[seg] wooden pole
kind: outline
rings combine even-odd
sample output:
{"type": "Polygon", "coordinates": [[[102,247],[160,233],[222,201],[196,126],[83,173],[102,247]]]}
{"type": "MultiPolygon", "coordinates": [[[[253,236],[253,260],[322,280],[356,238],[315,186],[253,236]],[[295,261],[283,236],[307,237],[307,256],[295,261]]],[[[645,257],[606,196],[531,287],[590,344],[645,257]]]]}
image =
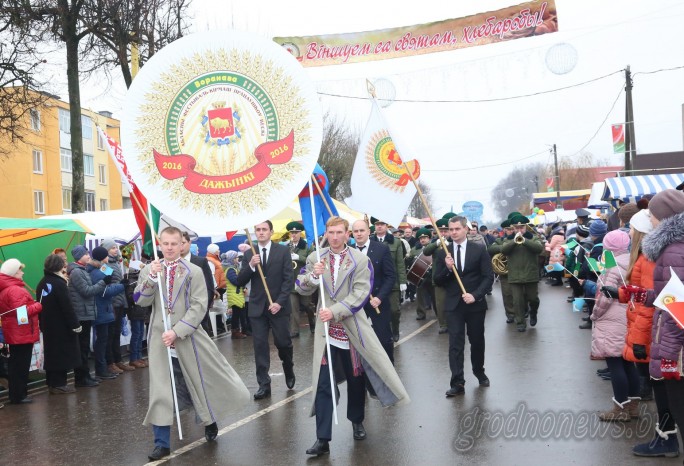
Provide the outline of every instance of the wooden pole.
{"type": "MultiPolygon", "coordinates": [[[[267,284],[263,271],[261,263],[257,264],[257,269],[260,276],[270,305],[272,305],[273,301],[269,290],[267,284]]],[[[258,254],[251,239],[250,233],[247,228],[245,230],[246,235],[253,254],[258,254]]]]}
{"type": "MultiPolygon", "coordinates": [[[[402,162],[407,173],[411,179],[413,183],[416,188],[417,192],[422,203],[427,212],[431,223],[435,231],[439,232],[439,228],[438,228],[428,205],[421,190],[414,177],[406,162],[402,162]]],[[[455,276],[463,294],[467,293],[461,280],[456,267],[452,265],[452,270],[455,276]]],[[[440,241],[440,244],[446,255],[450,256],[449,252],[444,241],[440,241]]]]}
{"type": "Polygon", "coordinates": [[[311,178],[315,184],[318,190],[321,195],[321,199],[322,199],[327,210],[330,216],[334,216],[331,208],[326,199],[322,194],[323,191],[316,178],[314,174],[313,175],[312,173],[311,178]]]}

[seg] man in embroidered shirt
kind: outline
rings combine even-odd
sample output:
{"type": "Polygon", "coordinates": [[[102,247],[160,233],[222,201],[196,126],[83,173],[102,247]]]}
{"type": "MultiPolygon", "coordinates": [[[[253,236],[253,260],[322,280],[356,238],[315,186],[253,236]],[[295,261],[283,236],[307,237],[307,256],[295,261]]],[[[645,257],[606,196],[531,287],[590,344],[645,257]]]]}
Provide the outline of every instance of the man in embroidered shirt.
{"type": "Polygon", "coordinates": [[[364,253],[347,246],[349,223],[342,218],[334,216],[327,221],[325,235],[330,248],[321,248],[319,261],[315,252],[308,256],[306,271],[297,278],[297,291],[303,294],[311,295],[323,284],[319,298],[318,318],[329,325],[318,324],[315,328],[312,385],[316,388],[310,413],[316,416],[317,441],[307,454],[320,455],[329,453],[329,442],[332,436],[333,390],[331,385],[326,350],[326,328],[330,342],[331,359],[337,369],[336,373],[344,373],[348,386],[348,401],[347,418],[352,422],[353,436],[357,441],[367,438],[363,425],[365,402],[364,373],[382,405],[387,406],[408,402],[409,398],[392,364],[374,332],[365,313],[360,311],[369,300],[372,287],[372,265],[364,253]]]}
{"type": "Polygon", "coordinates": [[[218,435],[217,419],[224,417],[228,412],[238,409],[249,400],[249,393],[245,385],[217,348],[200,324],[206,312],[207,292],[201,269],[180,257],[182,236],[181,231],[174,227],[167,227],[160,233],[160,244],[164,257],[163,261],[155,260],[141,272],[134,294],[134,301],[140,306],[153,306],[148,343],[149,364],[149,402],[148,411],[143,424],[153,426],[155,448],[148,458],[154,462],[170,454],[170,430],[174,417],[174,403],[171,389],[167,347],[172,347],[172,360],[179,410],[191,407],[195,409],[197,421],[205,426],[205,437],[207,441],[214,441],[218,435]],[[170,329],[165,330],[163,318],[165,312],[170,329]],[[157,282],[161,282],[162,292],[160,296],[157,282]]]}

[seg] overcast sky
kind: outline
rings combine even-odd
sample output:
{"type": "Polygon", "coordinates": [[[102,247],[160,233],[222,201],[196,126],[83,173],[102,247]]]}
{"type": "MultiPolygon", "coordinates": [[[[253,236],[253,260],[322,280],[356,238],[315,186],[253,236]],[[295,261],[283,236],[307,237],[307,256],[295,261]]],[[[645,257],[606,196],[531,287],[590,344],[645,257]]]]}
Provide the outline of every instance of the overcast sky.
{"type": "MultiPolygon", "coordinates": [[[[648,74],[643,73],[684,66],[684,37],[681,33],[684,5],[681,0],[644,1],[630,0],[557,0],[559,32],[531,38],[409,58],[306,69],[322,93],[365,98],[365,79],[387,78],[396,90],[396,101],[384,110],[392,132],[401,136],[403,158],[418,158],[423,169],[422,177],[432,188],[437,216],[452,208],[458,213],[464,201],[477,200],[485,204],[484,219],[495,219],[490,202],[490,191],[514,166],[538,161],[553,166],[548,147],[557,143],[559,157],[571,157],[583,151],[614,164],[621,164],[624,156],[612,154],[610,124],[625,121],[624,73],[618,73],[590,84],[578,84],[622,70],[629,64],[634,76],[633,94],[637,148],[642,153],[682,150],[682,106],[684,99],[684,69],[648,74]],[[510,97],[573,86],[564,91],[516,99],[510,97]],[[547,55],[554,67],[573,68],[566,74],[554,74],[547,64],[547,55]],[[436,100],[467,101],[509,98],[493,102],[431,103],[436,100]]],[[[355,32],[419,24],[489,11],[520,3],[513,0],[472,0],[404,3],[386,1],[350,0],[335,3],[306,0],[296,2],[268,1],[252,2],[193,0],[193,31],[239,29],[258,33],[266,37],[313,35],[355,32]]],[[[329,110],[361,132],[369,115],[370,103],[362,100],[321,95],[323,111],[329,110]]],[[[120,82],[105,91],[90,80],[82,89],[82,102],[88,109],[113,111],[119,118],[126,89],[120,82]]],[[[521,180],[513,189],[532,186],[529,180],[521,180]]]]}

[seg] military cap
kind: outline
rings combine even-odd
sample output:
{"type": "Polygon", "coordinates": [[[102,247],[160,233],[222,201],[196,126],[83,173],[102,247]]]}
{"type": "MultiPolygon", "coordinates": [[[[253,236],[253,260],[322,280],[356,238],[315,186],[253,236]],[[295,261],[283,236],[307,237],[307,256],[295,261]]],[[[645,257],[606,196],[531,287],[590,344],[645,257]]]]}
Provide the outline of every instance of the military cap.
{"type": "Polygon", "coordinates": [[[449,228],[448,223],[448,219],[442,218],[435,221],[436,224],[439,229],[447,229],[449,228]]]}
{"type": "Polygon", "coordinates": [[[518,215],[513,217],[510,219],[510,223],[513,227],[514,226],[524,225],[529,223],[529,219],[526,216],[522,215],[518,215]]]}
{"type": "Polygon", "coordinates": [[[442,218],[447,220],[453,217],[457,216],[457,214],[453,212],[446,212],[448,213],[444,214],[442,218]]]}
{"type": "Polygon", "coordinates": [[[374,225],[379,223],[383,224],[387,224],[388,223],[384,221],[376,218],[372,216],[371,215],[370,223],[374,225]]]}
{"type": "Polygon", "coordinates": [[[418,238],[420,238],[424,236],[430,238],[432,237],[432,235],[431,231],[425,228],[420,228],[416,234],[417,239],[418,238]]]}
{"type": "Polygon", "coordinates": [[[579,208],[575,210],[575,213],[577,217],[589,217],[590,213],[590,212],[585,209],[581,208],[579,208]]]}
{"type": "Polygon", "coordinates": [[[295,221],[291,221],[293,222],[289,222],[286,226],[286,230],[290,232],[301,232],[305,229],[302,223],[295,221]]]}
{"type": "Polygon", "coordinates": [[[509,219],[505,219],[500,225],[501,228],[507,228],[511,226],[510,220],[509,219]]]}
{"type": "Polygon", "coordinates": [[[508,217],[506,217],[510,220],[514,217],[518,216],[522,216],[523,215],[519,212],[514,211],[514,212],[509,213],[508,217]]]}

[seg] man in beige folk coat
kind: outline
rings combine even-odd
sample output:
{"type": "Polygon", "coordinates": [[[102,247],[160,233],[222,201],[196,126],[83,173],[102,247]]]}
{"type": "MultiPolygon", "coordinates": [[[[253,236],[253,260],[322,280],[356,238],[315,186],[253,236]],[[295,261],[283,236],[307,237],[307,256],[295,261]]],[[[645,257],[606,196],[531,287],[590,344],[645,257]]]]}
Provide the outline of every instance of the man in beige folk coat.
{"type": "Polygon", "coordinates": [[[218,433],[217,419],[225,415],[228,410],[239,408],[250,399],[248,389],[214,344],[201,325],[207,306],[207,293],[203,274],[201,269],[180,257],[182,232],[176,228],[168,227],[160,233],[160,246],[165,259],[154,261],[142,271],[134,295],[135,302],[141,306],[153,306],[148,339],[148,348],[150,375],[148,411],[143,424],[153,426],[155,449],[148,456],[150,460],[158,460],[170,454],[170,428],[173,423],[174,407],[167,350],[167,346],[171,348],[179,411],[194,406],[198,422],[205,426],[205,438],[209,441],[215,440],[218,433]],[[170,329],[165,332],[162,313],[166,311],[170,329]],[[161,301],[157,283],[161,279],[163,301],[161,301]]]}
{"type": "MultiPolygon", "coordinates": [[[[314,294],[323,279],[325,306],[319,301],[318,319],[329,324],[331,358],[337,373],[343,373],[347,382],[348,404],[347,417],[352,423],[354,440],[362,440],[367,437],[363,424],[365,404],[365,386],[364,374],[377,398],[384,407],[408,402],[409,398],[390,360],[378,339],[365,312],[359,312],[370,298],[372,274],[372,265],[366,255],[355,249],[347,247],[349,223],[340,217],[331,217],[326,224],[326,238],[330,247],[321,249],[319,262],[315,252],[308,256],[306,270],[297,280],[297,292],[308,295],[314,294]]],[[[329,453],[329,443],[332,435],[333,391],[330,383],[324,325],[315,325],[312,384],[316,388],[311,409],[311,416],[316,415],[317,442],[305,453],[316,456],[329,453]]]]}

